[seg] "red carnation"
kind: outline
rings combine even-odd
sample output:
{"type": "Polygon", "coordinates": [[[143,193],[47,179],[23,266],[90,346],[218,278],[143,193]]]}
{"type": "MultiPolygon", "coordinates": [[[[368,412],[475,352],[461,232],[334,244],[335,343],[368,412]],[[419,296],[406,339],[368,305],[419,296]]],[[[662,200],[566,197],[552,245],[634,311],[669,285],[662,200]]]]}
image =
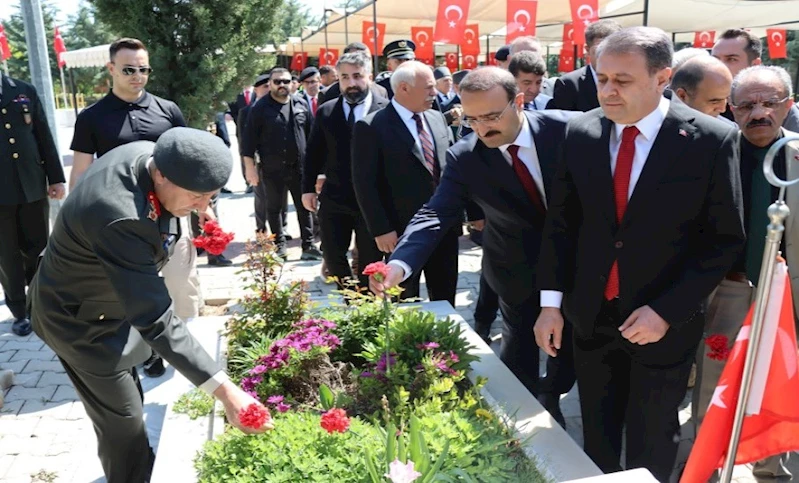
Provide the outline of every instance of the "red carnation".
{"type": "Polygon", "coordinates": [[[321,417],[321,427],[331,434],[335,432],[344,432],[349,428],[350,422],[345,410],[338,408],[334,408],[324,413],[321,417]]]}
{"type": "Polygon", "coordinates": [[[373,276],[376,281],[381,283],[385,280],[388,275],[389,271],[388,265],[383,262],[376,262],[370,264],[366,266],[363,272],[363,275],[368,276],[373,276]]]}
{"type": "Polygon", "coordinates": [[[239,421],[243,426],[255,429],[259,429],[267,422],[272,419],[268,408],[258,403],[251,403],[245,410],[240,412],[239,417],[239,421]]]}
{"type": "Polygon", "coordinates": [[[192,240],[195,247],[203,249],[212,255],[221,255],[234,237],[233,233],[224,232],[216,221],[211,220],[205,223],[202,230],[202,234],[196,237],[192,240]]]}
{"type": "Polygon", "coordinates": [[[715,334],[707,337],[705,340],[705,344],[709,347],[710,351],[707,353],[707,357],[714,360],[726,360],[730,353],[728,337],[719,334],[715,334]]]}

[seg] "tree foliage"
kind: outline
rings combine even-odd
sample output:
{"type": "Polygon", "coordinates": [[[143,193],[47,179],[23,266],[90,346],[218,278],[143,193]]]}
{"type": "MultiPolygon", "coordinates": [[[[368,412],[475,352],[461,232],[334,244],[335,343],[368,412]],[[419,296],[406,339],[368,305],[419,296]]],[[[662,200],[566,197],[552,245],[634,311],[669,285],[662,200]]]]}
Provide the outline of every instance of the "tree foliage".
{"type": "Polygon", "coordinates": [[[148,47],[151,65],[154,71],[149,80],[148,91],[177,102],[190,126],[202,127],[224,100],[231,98],[241,86],[250,82],[254,74],[269,66],[274,58],[258,52],[258,48],[269,43],[277,13],[284,0],[195,0],[189,1],[159,0],[91,0],[97,11],[97,17],[116,33],[142,40],[148,47]]]}
{"type": "MultiPolygon", "coordinates": [[[[93,5],[81,2],[77,12],[69,17],[66,27],[61,32],[68,50],[75,50],[109,44],[117,38],[105,24],[97,19],[95,9],[93,5]]],[[[99,97],[110,89],[110,79],[104,67],[88,67],[82,68],[70,69],[75,83],[75,91],[91,97],[99,97]]]]}
{"type": "MultiPolygon", "coordinates": [[[[23,17],[19,5],[15,5],[15,11],[8,20],[3,23],[12,55],[7,61],[10,76],[29,82],[31,78],[23,17]]],[[[50,67],[54,85],[60,85],[60,77],[53,45],[53,38],[55,25],[55,20],[58,10],[49,1],[41,1],[45,33],[47,37],[47,45],[50,63],[50,67]]],[[[70,44],[66,43],[68,50],[70,44]]]]}

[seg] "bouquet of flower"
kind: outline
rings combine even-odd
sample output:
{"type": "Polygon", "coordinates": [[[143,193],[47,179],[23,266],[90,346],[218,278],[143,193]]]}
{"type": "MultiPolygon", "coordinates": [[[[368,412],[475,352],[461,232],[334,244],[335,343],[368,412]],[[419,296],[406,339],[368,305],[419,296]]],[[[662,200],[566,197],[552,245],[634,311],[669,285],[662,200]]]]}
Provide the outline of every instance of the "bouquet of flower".
{"type": "Polygon", "coordinates": [[[201,234],[192,240],[195,247],[203,249],[211,255],[221,255],[234,237],[234,233],[228,233],[222,230],[217,221],[212,220],[206,222],[203,226],[201,234]]]}

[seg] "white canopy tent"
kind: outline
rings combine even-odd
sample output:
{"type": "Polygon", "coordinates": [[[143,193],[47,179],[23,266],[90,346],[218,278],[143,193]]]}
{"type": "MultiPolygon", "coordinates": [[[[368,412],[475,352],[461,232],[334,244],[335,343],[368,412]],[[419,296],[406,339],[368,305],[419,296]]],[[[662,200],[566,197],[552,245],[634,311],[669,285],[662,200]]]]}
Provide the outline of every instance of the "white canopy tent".
{"type": "Polygon", "coordinates": [[[97,67],[104,67],[109,60],[109,52],[110,44],[64,52],[61,57],[65,62],[68,68],[97,67]]]}

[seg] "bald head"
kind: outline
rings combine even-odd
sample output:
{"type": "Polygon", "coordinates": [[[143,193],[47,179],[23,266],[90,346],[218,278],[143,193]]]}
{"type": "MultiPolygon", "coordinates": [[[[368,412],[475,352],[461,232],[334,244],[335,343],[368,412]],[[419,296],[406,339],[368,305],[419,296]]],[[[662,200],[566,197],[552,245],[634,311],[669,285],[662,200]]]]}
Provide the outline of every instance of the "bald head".
{"type": "Polygon", "coordinates": [[[689,59],[676,72],[671,82],[671,89],[684,103],[701,112],[716,117],[725,111],[733,80],[729,70],[723,62],[711,56],[702,56],[689,59]]]}
{"type": "Polygon", "coordinates": [[[516,54],[523,51],[530,51],[536,53],[540,53],[542,49],[541,45],[537,38],[532,36],[517,37],[510,45],[510,55],[511,57],[516,54]]]}

